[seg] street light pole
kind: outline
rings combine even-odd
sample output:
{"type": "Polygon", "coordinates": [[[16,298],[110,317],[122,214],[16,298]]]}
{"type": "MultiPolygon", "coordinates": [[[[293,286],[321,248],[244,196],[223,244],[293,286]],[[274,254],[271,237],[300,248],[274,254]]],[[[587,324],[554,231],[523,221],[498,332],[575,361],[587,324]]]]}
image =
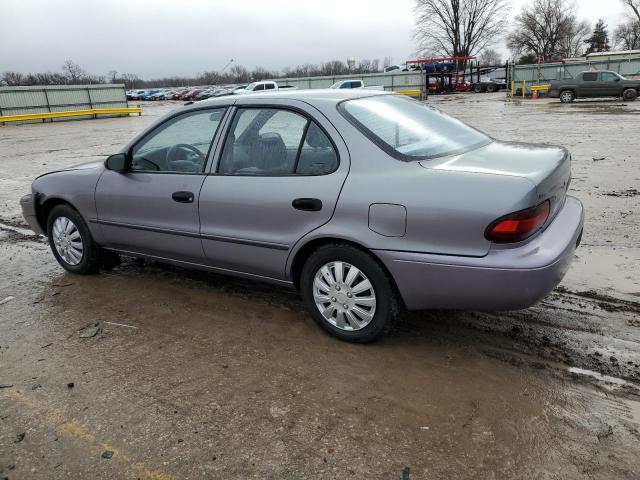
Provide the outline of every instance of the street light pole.
{"type": "Polygon", "coordinates": [[[221,74],[223,73],[230,64],[234,62],[234,59],[233,58],[228,61],[228,62],[223,68],[220,73],[221,74]]]}

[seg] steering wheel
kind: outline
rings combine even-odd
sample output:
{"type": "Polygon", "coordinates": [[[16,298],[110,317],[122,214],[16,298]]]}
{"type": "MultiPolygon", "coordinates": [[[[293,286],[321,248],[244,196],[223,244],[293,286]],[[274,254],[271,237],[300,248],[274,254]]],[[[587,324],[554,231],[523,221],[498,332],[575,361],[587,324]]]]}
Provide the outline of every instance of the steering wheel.
{"type": "Polygon", "coordinates": [[[200,162],[203,160],[203,154],[195,147],[191,145],[187,144],[176,144],[169,148],[166,155],[166,162],[168,163],[178,158],[174,158],[180,149],[188,150],[194,153],[197,157],[197,161],[200,162]]]}

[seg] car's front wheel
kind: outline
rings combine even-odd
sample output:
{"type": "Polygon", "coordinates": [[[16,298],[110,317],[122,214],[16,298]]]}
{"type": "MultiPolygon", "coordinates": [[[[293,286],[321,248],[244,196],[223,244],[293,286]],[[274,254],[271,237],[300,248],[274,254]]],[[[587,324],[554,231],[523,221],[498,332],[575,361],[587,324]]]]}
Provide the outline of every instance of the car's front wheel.
{"type": "Polygon", "coordinates": [[[375,341],[390,328],[398,313],[398,302],[394,287],[386,273],[377,260],[367,253],[350,245],[332,244],[320,248],[309,256],[303,267],[300,282],[303,298],[314,320],[329,333],[343,340],[360,343],[375,341]]]}
{"type": "Polygon", "coordinates": [[[563,103],[571,103],[575,100],[575,96],[574,92],[569,90],[566,90],[560,93],[560,101],[563,103]]]}
{"type": "Polygon", "coordinates": [[[626,89],[623,93],[623,99],[626,101],[634,101],[637,99],[638,95],[638,91],[632,88],[628,88],[630,89],[626,89]]]}
{"type": "Polygon", "coordinates": [[[82,274],[94,273],[98,270],[100,262],[100,248],[94,241],[84,220],[76,210],[67,205],[56,205],[49,214],[47,225],[47,233],[50,246],[55,257],[62,267],[73,273],[82,274]]]}

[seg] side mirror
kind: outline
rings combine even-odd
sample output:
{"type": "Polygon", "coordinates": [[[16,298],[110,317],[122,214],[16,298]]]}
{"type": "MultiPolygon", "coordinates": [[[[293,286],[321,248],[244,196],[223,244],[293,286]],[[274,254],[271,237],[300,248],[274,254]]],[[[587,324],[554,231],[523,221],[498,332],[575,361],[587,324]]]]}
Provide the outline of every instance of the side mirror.
{"type": "Polygon", "coordinates": [[[114,154],[108,157],[105,162],[105,167],[109,170],[120,172],[127,172],[130,168],[130,164],[128,155],[124,153],[117,153],[119,154],[114,154]]]}

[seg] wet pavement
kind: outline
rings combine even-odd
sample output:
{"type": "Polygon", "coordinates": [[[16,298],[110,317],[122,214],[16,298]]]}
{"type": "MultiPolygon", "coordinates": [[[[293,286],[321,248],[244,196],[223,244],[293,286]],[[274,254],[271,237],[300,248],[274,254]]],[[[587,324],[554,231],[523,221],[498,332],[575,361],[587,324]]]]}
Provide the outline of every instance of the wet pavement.
{"type": "Polygon", "coordinates": [[[173,104],[148,104],[142,117],[0,127],[0,439],[0,479],[98,478],[361,479],[640,479],[640,220],[638,145],[640,102],[624,105],[609,101],[563,105],[548,100],[505,103],[502,94],[431,98],[431,103],[500,139],[563,144],[572,150],[574,178],[570,189],[586,206],[586,230],[573,267],[560,287],[532,310],[500,314],[435,312],[405,313],[394,331],[379,343],[364,346],[342,343],[323,334],[305,312],[297,293],[287,289],[130,259],[112,271],[85,277],[70,275],[57,266],[45,242],[24,229],[17,202],[36,174],[111,154],[173,104]]]}

